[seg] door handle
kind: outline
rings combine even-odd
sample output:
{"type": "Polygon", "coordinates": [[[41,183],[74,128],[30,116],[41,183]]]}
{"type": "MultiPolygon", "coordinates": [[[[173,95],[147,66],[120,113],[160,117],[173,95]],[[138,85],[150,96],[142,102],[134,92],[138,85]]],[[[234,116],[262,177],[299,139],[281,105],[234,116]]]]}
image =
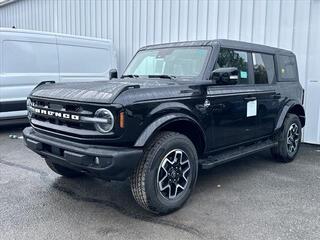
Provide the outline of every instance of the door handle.
{"type": "Polygon", "coordinates": [[[276,93],[272,95],[274,99],[280,99],[281,98],[281,94],[280,93],[276,93]]]}
{"type": "Polygon", "coordinates": [[[245,97],[244,100],[247,101],[253,101],[257,99],[256,97],[245,97]]]}
{"type": "Polygon", "coordinates": [[[226,107],[226,105],[221,103],[219,104],[214,104],[212,107],[212,111],[221,111],[225,109],[226,107]]]}

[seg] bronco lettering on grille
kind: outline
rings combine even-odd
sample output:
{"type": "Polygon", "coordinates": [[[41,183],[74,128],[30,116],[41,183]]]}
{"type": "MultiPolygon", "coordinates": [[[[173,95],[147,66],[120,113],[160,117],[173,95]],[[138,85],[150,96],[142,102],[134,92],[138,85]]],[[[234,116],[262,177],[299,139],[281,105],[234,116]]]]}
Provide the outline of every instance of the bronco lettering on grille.
{"type": "Polygon", "coordinates": [[[77,121],[80,120],[80,116],[78,115],[71,114],[67,113],[58,112],[50,110],[35,108],[33,108],[34,113],[44,115],[50,116],[63,119],[69,119],[77,121]]]}

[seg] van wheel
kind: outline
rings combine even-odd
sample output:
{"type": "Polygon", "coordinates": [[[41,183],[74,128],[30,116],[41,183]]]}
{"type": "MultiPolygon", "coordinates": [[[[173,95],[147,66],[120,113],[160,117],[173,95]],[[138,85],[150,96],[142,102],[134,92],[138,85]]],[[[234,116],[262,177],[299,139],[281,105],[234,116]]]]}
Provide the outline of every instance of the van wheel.
{"type": "Polygon", "coordinates": [[[130,179],[132,192],[135,199],[140,206],[147,210],[157,214],[167,214],[181,208],[190,196],[196,181],[198,172],[198,159],[196,150],[190,139],[183,135],[175,132],[160,132],[145,149],[143,158],[138,165],[130,179]]]}
{"type": "Polygon", "coordinates": [[[298,153],[301,142],[301,124],[300,120],[298,116],[294,114],[288,114],[284,122],[283,128],[277,139],[278,143],[277,147],[272,147],[271,152],[274,158],[279,161],[285,163],[293,161],[298,153]]]}
{"type": "Polygon", "coordinates": [[[56,173],[65,177],[69,178],[73,178],[83,176],[84,174],[80,172],[75,171],[71,169],[54,163],[50,160],[49,159],[45,159],[46,162],[49,168],[56,173]]]}

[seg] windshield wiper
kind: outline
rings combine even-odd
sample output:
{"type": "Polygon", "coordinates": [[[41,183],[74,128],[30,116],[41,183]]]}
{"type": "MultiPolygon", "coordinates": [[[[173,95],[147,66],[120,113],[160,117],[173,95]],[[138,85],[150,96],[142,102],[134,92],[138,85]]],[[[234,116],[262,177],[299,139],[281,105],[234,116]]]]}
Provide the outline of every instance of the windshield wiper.
{"type": "Polygon", "coordinates": [[[140,76],[138,75],[133,74],[129,74],[127,75],[122,75],[121,78],[137,78],[140,76]]]}
{"type": "Polygon", "coordinates": [[[161,75],[148,75],[149,78],[162,78],[173,79],[177,77],[173,75],[167,75],[163,74],[161,75]]]}

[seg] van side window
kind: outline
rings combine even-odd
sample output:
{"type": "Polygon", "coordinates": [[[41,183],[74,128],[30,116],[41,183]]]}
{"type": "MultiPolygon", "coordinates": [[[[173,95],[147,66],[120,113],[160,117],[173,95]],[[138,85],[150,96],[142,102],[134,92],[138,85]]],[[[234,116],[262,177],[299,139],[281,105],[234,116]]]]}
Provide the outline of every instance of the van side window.
{"type": "Polygon", "coordinates": [[[103,73],[107,71],[107,66],[111,64],[111,59],[107,60],[106,59],[110,54],[107,49],[99,48],[88,47],[59,44],[58,46],[60,65],[60,70],[62,74],[86,73],[103,73]]]}
{"type": "Polygon", "coordinates": [[[248,63],[248,53],[244,51],[239,51],[231,49],[221,48],[218,57],[216,64],[215,62],[214,68],[211,74],[210,79],[217,85],[224,85],[245,84],[249,84],[248,63]]]}
{"type": "Polygon", "coordinates": [[[4,57],[4,72],[9,73],[57,73],[58,71],[57,49],[55,44],[35,42],[21,41],[13,41],[3,41],[4,57]]]}
{"type": "Polygon", "coordinates": [[[279,75],[280,75],[279,81],[296,81],[297,79],[297,71],[295,57],[291,56],[289,56],[279,55],[278,58],[279,75]]]}
{"type": "Polygon", "coordinates": [[[253,63],[254,76],[254,80],[255,84],[265,84],[272,83],[274,82],[275,74],[274,60],[273,55],[268,54],[256,53],[252,53],[253,63]]]}

